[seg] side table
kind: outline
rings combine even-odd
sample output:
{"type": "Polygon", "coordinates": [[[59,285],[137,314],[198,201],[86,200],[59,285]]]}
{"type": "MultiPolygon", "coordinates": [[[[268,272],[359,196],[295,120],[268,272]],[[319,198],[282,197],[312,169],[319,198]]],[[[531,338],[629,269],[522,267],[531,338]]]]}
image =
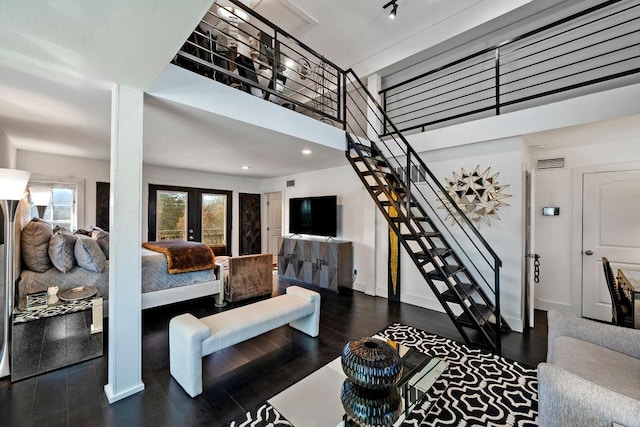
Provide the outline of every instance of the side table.
{"type": "Polygon", "coordinates": [[[26,301],[20,301],[18,307],[14,310],[12,326],[11,357],[12,362],[11,373],[11,381],[16,381],[104,355],[103,354],[102,310],[102,297],[96,295],[92,298],[74,301],[64,301],[60,300],[53,304],[44,304],[38,308],[26,309],[26,301]]]}

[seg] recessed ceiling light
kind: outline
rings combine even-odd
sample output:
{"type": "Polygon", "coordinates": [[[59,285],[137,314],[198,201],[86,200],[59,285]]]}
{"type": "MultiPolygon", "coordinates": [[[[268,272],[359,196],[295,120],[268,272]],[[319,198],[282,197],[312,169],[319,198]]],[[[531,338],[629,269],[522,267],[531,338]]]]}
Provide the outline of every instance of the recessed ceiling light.
{"type": "Polygon", "coordinates": [[[285,66],[290,69],[292,69],[293,68],[295,63],[294,62],[292,59],[287,59],[285,62],[285,66]]]}
{"type": "Polygon", "coordinates": [[[307,155],[313,154],[311,153],[313,152],[309,149],[304,149],[303,151],[302,149],[302,154],[307,155]]]}
{"type": "Polygon", "coordinates": [[[242,169],[245,170],[249,170],[250,168],[250,166],[246,165],[242,166],[242,169]]]}

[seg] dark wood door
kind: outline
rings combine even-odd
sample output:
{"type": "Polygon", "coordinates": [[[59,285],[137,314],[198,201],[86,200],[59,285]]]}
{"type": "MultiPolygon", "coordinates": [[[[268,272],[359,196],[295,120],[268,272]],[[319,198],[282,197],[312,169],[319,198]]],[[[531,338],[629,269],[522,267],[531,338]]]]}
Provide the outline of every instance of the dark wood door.
{"type": "Polygon", "coordinates": [[[109,219],[110,211],[109,213],[110,191],[110,182],[96,182],[96,226],[106,231],[109,231],[109,219]]]}
{"type": "Polygon", "coordinates": [[[239,199],[240,221],[240,255],[257,254],[261,253],[261,215],[260,194],[239,193],[239,199]]]}

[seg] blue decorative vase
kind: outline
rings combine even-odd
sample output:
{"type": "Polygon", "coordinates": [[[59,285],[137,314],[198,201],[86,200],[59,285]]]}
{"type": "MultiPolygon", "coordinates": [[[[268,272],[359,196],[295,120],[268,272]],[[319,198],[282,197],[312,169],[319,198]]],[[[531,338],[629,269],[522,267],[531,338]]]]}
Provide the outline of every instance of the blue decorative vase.
{"type": "Polygon", "coordinates": [[[399,353],[385,341],[373,338],[362,338],[347,343],[343,349],[341,359],[343,369],[348,378],[344,381],[341,391],[341,399],[343,407],[348,416],[360,426],[391,426],[397,419],[401,411],[401,398],[395,385],[402,375],[402,362],[399,353]]]}
{"type": "Polygon", "coordinates": [[[343,382],[341,393],[341,399],[343,407],[348,416],[360,426],[373,427],[381,427],[392,426],[399,416],[401,411],[401,398],[397,387],[394,386],[389,388],[376,390],[364,388],[357,385],[348,379],[343,382]]]}
{"type": "Polygon", "coordinates": [[[341,357],[341,361],[343,370],[349,379],[355,384],[362,387],[370,389],[386,389],[396,384],[402,374],[402,362],[398,351],[385,342],[379,339],[365,337],[358,340],[350,341],[344,346],[341,357]]]}

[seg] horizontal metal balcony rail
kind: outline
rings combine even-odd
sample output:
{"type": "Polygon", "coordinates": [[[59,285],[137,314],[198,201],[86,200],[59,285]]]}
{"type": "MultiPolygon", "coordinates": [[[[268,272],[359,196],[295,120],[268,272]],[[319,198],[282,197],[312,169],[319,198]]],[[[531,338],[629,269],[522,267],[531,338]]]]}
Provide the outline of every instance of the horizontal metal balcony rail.
{"type": "Polygon", "coordinates": [[[386,122],[383,134],[388,135],[394,132],[423,131],[430,127],[464,118],[468,120],[490,116],[600,90],[616,85],[640,82],[640,2],[636,0],[610,0],[553,22],[540,28],[385,88],[381,91],[383,107],[389,118],[398,128],[393,128],[386,122]]]}
{"type": "Polygon", "coordinates": [[[229,0],[233,6],[222,7],[214,3],[172,61],[180,66],[220,82],[326,122],[342,127],[341,84],[343,71],[334,64],[237,0],[229,0]]]}

